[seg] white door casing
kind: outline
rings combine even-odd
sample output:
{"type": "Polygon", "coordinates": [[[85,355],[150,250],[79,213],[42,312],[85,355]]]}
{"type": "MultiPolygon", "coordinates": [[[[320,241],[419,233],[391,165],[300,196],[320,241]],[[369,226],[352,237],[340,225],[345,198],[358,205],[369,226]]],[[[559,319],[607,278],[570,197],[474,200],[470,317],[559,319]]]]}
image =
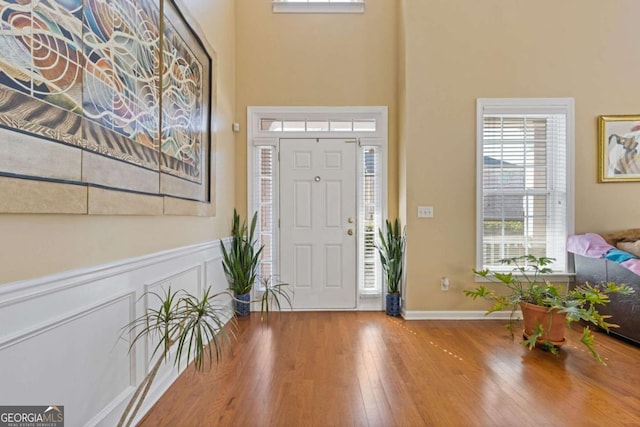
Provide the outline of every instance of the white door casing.
{"type": "Polygon", "coordinates": [[[280,139],[280,281],[292,284],[295,292],[294,309],[355,309],[357,289],[357,223],[356,160],[356,139],[314,139],[280,139]]]}
{"type": "MultiPolygon", "coordinates": [[[[384,308],[382,280],[377,263],[374,272],[371,268],[371,251],[367,245],[370,240],[369,232],[372,214],[377,228],[387,215],[387,156],[388,134],[388,109],[384,106],[295,106],[249,106],[247,110],[247,219],[258,211],[259,215],[258,229],[261,243],[266,248],[261,266],[262,281],[266,278],[282,283],[281,262],[285,255],[280,253],[281,245],[280,195],[279,144],[282,139],[357,139],[356,159],[357,216],[355,220],[354,234],[357,238],[356,277],[356,310],[379,310],[384,308]],[[375,151],[375,163],[372,167],[365,156],[371,157],[370,148],[375,151]],[[375,178],[370,174],[375,170],[375,178]]],[[[256,287],[256,293],[261,291],[261,281],[256,287]]],[[[253,309],[260,309],[257,304],[253,309]]]]}

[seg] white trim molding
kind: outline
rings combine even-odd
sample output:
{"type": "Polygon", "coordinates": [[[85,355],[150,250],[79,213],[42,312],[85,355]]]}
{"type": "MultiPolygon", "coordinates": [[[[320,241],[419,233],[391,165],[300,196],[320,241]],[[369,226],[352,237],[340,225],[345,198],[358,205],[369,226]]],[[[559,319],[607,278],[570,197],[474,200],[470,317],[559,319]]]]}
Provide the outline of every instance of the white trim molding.
{"type": "MultiPolygon", "coordinates": [[[[491,313],[490,315],[485,315],[486,311],[413,311],[403,310],[402,317],[406,320],[505,320],[510,318],[510,311],[503,311],[491,313]]],[[[516,319],[521,318],[521,311],[516,311],[513,316],[516,319]]]]}
{"type": "MultiPolygon", "coordinates": [[[[388,106],[248,106],[247,111],[247,218],[251,217],[258,210],[257,191],[255,176],[257,172],[256,153],[260,147],[272,147],[277,153],[281,139],[356,139],[360,147],[375,146],[379,157],[379,189],[380,217],[382,222],[387,216],[388,181],[388,106]],[[330,130],[332,122],[350,123],[349,130],[330,130]],[[287,122],[302,123],[299,128],[295,127],[287,129],[287,122]],[[324,122],[324,130],[317,130],[319,122],[324,122]],[[274,127],[260,125],[264,122],[270,125],[276,123],[281,125],[274,127]],[[359,123],[372,125],[367,127],[355,126],[359,123]],[[314,128],[308,125],[314,123],[314,128]]],[[[382,310],[384,306],[382,287],[374,292],[367,292],[360,287],[360,274],[357,281],[357,310],[382,310]]],[[[275,276],[278,276],[279,248],[279,236],[273,235],[275,276]]],[[[357,186],[360,193],[362,176],[363,150],[358,149],[357,186]]],[[[278,200],[279,178],[279,171],[276,166],[273,178],[273,199],[278,200]]],[[[278,231],[279,203],[273,205],[272,229],[278,231]]],[[[361,250],[357,255],[361,259],[361,250]]]]}

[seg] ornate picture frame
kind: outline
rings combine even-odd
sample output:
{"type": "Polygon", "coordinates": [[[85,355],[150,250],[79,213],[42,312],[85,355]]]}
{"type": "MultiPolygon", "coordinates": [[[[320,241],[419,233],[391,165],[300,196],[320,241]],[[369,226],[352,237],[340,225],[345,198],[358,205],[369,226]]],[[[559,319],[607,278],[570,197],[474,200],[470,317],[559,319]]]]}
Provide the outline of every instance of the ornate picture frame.
{"type": "Polygon", "coordinates": [[[598,116],[598,182],[602,183],[621,182],[640,182],[640,115],[630,115],[608,116],[598,116]]]}

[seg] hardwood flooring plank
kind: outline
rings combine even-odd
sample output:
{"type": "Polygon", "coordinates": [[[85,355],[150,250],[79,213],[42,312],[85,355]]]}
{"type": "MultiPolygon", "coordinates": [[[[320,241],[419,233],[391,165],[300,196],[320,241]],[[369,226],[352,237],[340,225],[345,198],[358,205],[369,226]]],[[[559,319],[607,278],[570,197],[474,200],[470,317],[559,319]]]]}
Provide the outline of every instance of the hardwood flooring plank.
{"type": "Polygon", "coordinates": [[[405,321],[374,312],[295,312],[274,314],[267,321],[260,321],[259,313],[239,321],[237,336],[230,348],[225,349],[221,363],[202,373],[194,373],[190,366],[157,403],[139,425],[143,427],[170,426],[180,427],[209,426],[365,426],[380,427],[431,426],[601,426],[640,426],[640,348],[601,333],[597,333],[598,349],[609,365],[602,366],[595,362],[579,343],[580,331],[568,331],[568,341],[557,357],[538,349],[530,351],[512,340],[502,321],[405,321]]]}

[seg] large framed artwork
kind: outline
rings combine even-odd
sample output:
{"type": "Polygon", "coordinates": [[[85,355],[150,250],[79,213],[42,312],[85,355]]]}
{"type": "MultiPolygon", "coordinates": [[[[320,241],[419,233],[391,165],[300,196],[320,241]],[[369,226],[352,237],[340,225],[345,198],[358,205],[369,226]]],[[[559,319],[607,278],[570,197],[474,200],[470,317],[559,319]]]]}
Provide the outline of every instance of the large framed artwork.
{"type": "Polygon", "coordinates": [[[213,69],[212,53],[208,52],[172,0],[45,0],[34,2],[0,0],[0,158],[0,175],[5,177],[70,184],[142,195],[210,203],[212,133],[211,129],[213,69]]]}
{"type": "Polygon", "coordinates": [[[624,115],[620,116],[599,116],[598,120],[599,172],[599,182],[625,182],[640,181],[640,115],[624,115]]]}

